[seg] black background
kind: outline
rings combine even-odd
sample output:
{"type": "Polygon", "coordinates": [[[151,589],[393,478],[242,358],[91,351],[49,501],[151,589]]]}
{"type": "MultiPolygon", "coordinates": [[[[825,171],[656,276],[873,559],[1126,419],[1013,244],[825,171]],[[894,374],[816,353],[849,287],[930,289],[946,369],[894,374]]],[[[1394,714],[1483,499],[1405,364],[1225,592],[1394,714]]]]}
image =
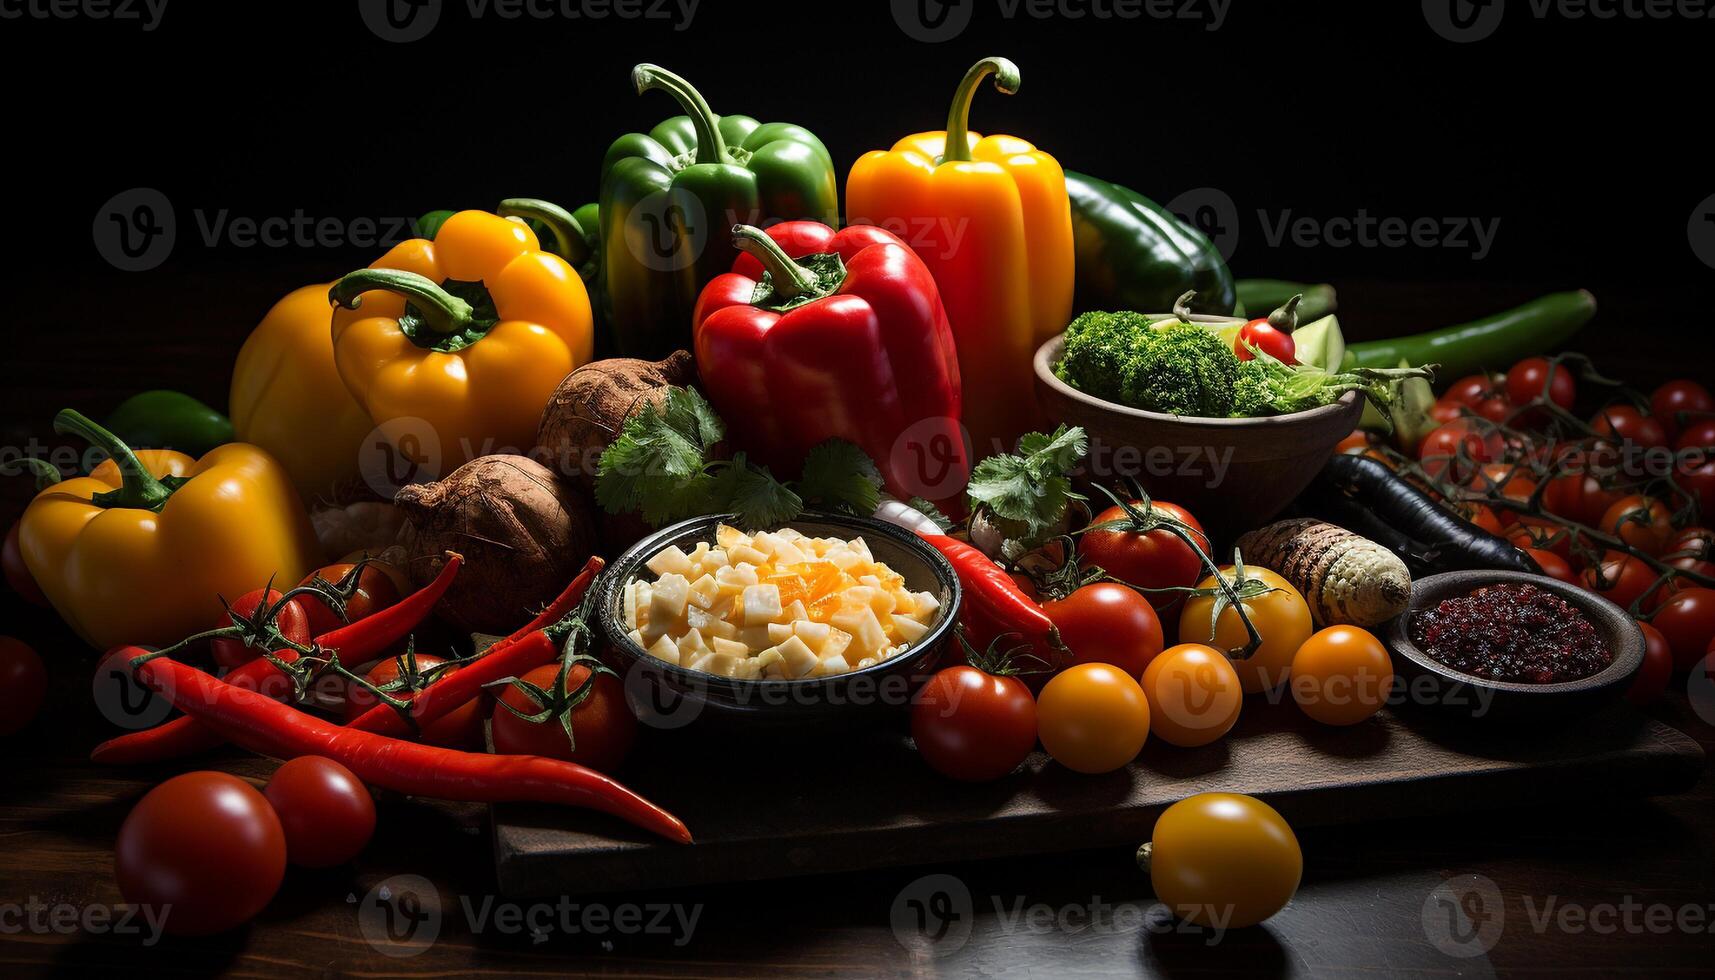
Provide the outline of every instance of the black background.
{"type": "MultiPolygon", "coordinates": [[[[987,89],[976,98],[972,128],[1027,137],[1072,168],[1123,183],[1164,202],[1191,188],[1216,187],[1234,199],[1240,220],[1231,263],[1238,274],[1330,281],[1341,287],[1342,323],[1356,337],[1460,321],[1556,288],[1590,287],[1604,306],[1593,329],[1660,352],[1663,369],[1703,375],[1715,272],[1687,244],[1690,216],[1715,187],[1705,152],[1707,57],[1715,20],[1535,17],[1528,0],[1512,0],[1495,35],[1455,45],[1434,33],[1419,2],[1297,3],[1233,0],[1220,30],[1208,30],[1207,0],[1189,6],[1199,19],[1096,17],[1109,3],[1067,0],[1084,17],[1007,15],[1001,0],[972,0],[971,24],[957,39],[930,45],[907,36],[885,1],[811,4],[704,0],[683,32],[672,21],[502,16],[492,4],[474,19],[467,0],[443,0],[438,25],[420,42],[389,43],[365,27],[356,1],[301,4],[170,2],[155,30],[120,21],[26,17],[0,21],[14,179],[7,252],[14,367],[61,373],[68,395],[110,404],[124,387],[178,386],[224,405],[226,377],[181,354],[188,345],[232,348],[280,294],[371,261],[376,248],[208,243],[198,223],[228,218],[390,219],[438,207],[487,207],[507,196],[543,196],[572,206],[594,197],[598,160],[613,137],[678,111],[664,93],[633,94],[628,69],[646,59],[686,74],[719,111],[804,123],[829,145],[842,181],[854,158],[914,131],[942,128],[952,88],[977,57],[1002,53],[1022,66],[1023,90],[1009,99],[987,89]],[[1299,217],[1499,220],[1493,251],[1479,261],[1466,247],[1304,247],[1269,243],[1257,211],[1299,217]],[[149,272],[118,272],[97,253],[91,230],[106,200],[137,186],[159,189],[172,204],[178,232],[170,258],[149,272]]],[[[5,415],[38,409],[6,395],[5,415]]]]}

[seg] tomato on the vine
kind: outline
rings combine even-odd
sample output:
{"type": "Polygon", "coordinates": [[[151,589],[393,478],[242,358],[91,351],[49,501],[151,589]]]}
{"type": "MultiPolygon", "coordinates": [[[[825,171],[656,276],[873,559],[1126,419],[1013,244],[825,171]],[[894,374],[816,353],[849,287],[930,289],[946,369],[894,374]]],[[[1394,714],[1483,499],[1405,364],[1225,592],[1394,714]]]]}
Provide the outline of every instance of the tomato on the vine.
{"type": "MultiPolygon", "coordinates": [[[[422,728],[418,739],[426,744],[450,748],[473,749],[482,742],[483,697],[476,697],[422,728]]],[[[422,686],[421,676],[415,681],[404,677],[399,657],[389,657],[375,664],[363,677],[366,682],[392,696],[405,698],[410,692],[407,686],[412,683],[422,686]]],[[[344,712],[349,722],[381,702],[374,694],[362,686],[353,684],[348,688],[344,712]]],[[[414,661],[418,675],[428,673],[448,662],[446,658],[431,654],[413,653],[414,661]]],[[[444,676],[447,671],[435,671],[435,676],[444,676]]]]}
{"type": "Polygon", "coordinates": [[[1692,558],[1709,559],[1715,558],[1715,531],[1703,526],[1694,525],[1683,528],[1677,532],[1668,547],[1669,553],[1688,553],[1692,558]]]}
{"type": "MultiPolygon", "coordinates": [[[[1262,643],[1248,658],[1235,663],[1245,694],[1277,689],[1287,681],[1294,654],[1314,630],[1307,602],[1292,584],[1272,570],[1246,564],[1244,579],[1267,591],[1240,600],[1262,643]]],[[[1224,651],[1246,647],[1250,638],[1237,609],[1228,604],[1221,611],[1218,622],[1214,619],[1215,599],[1211,594],[1191,597],[1180,617],[1178,635],[1180,643],[1206,643],[1224,651]]],[[[1245,584],[1237,581],[1232,566],[1224,566],[1220,572],[1238,588],[1245,584]]],[[[1212,590],[1219,585],[1213,575],[1199,583],[1199,590],[1212,590]]]]}
{"type": "Polygon", "coordinates": [[[1151,722],[1149,703],[1136,677],[1108,664],[1079,664],[1058,673],[1043,687],[1037,702],[1038,737],[1047,753],[1058,763],[1079,773],[1098,774],[1112,771],[1129,763],[1141,750],[1149,734],[1151,722]]]}
{"type": "MultiPolygon", "coordinates": [[[[583,663],[573,663],[565,674],[562,692],[569,697],[589,683],[588,695],[569,709],[573,736],[569,741],[561,717],[550,717],[537,723],[520,716],[541,713],[543,706],[536,697],[515,686],[507,686],[498,698],[489,723],[495,751],[504,754],[533,755],[568,760],[602,772],[616,772],[627,756],[637,733],[637,721],[626,702],[623,684],[617,676],[606,670],[595,670],[583,663]]],[[[553,695],[553,687],[561,667],[557,662],[530,670],[520,679],[553,695]]]]}
{"type": "Polygon", "coordinates": [[[1203,746],[1224,737],[1237,722],[1243,701],[1242,683],[1232,663],[1225,654],[1205,644],[1183,643],[1167,649],[1152,661],[1142,675],[1142,685],[1149,707],[1151,734],[1173,745],[1184,747],[1203,746]]]}
{"type": "Polygon", "coordinates": [[[221,772],[201,771],[175,776],[146,793],[124,820],[115,843],[115,868],[119,891],[129,904],[167,911],[162,924],[167,932],[198,937],[224,931],[250,920],[268,904],[282,883],[286,862],[286,841],[278,816],[263,795],[241,779],[221,772]]]}
{"type": "MultiPolygon", "coordinates": [[[[1523,551],[1537,563],[1543,574],[1570,584],[1578,584],[1578,578],[1567,560],[1555,552],[1519,545],[1523,551]]],[[[1515,539],[1514,544],[1520,544],[1515,539]]]]}
{"type": "Polygon", "coordinates": [[[1446,424],[1459,418],[1462,414],[1462,403],[1444,397],[1436,400],[1431,406],[1429,412],[1430,418],[1439,424],[1446,424]]]}
{"type": "Polygon", "coordinates": [[[345,765],[323,756],[301,756],[282,763],[268,783],[263,794],[277,815],[284,834],[288,860],[298,866],[312,868],[334,867],[355,858],[368,845],[376,826],[376,809],[370,791],[345,765]]]}
{"type": "Polygon", "coordinates": [[[1508,372],[1506,382],[1507,399],[1515,406],[1531,405],[1536,399],[1546,397],[1548,401],[1562,409],[1571,410],[1576,396],[1576,383],[1571,371],[1564,366],[1551,364],[1548,358],[1530,357],[1517,362],[1508,372]]]}
{"type": "Polygon", "coordinates": [[[1552,521],[1527,515],[1519,515],[1513,524],[1506,528],[1504,534],[1510,542],[1521,548],[1551,551],[1567,562],[1571,560],[1571,535],[1562,527],[1552,521]]]}
{"type": "Polygon", "coordinates": [[[1564,519],[1588,526],[1596,525],[1610,506],[1625,496],[1625,492],[1605,487],[1597,477],[1587,472],[1571,472],[1552,478],[1543,495],[1543,505],[1551,513],[1564,519]]]}
{"type": "Polygon", "coordinates": [[[1467,416],[1445,424],[1434,430],[1419,444],[1418,455],[1420,465],[1431,478],[1441,479],[1457,461],[1457,467],[1447,478],[1460,484],[1470,480],[1480,465],[1493,460],[1500,449],[1500,439],[1487,427],[1488,423],[1467,416]]]}
{"type": "Polygon", "coordinates": [[[1456,404],[1474,407],[1480,402],[1493,396],[1504,385],[1504,379],[1494,376],[1477,374],[1465,376],[1453,382],[1441,398],[1456,404]]]}
{"type": "Polygon", "coordinates": [[[1270,806],[1252,797],[1226,793],[1201,793],[1177,802],[1162,813],[1139,860],[1149,874],[1155,894],[1178,918],[1203,927],[1240,928],[1256,925],[1282,909],[1291,900],[1301,880],[1303,865],[1302,850],[1288,823],[1270,806]]]}
{"type": "Polygon", "coordinates": [[[1079,588],[1067,597],[1042,603],[1043,610],[1059,631],[1062,641],[1072,654],[1071,663],[1108,663],[1136,676],[1140,674],[1163,649],[1164,639],[1161,623],[1153,605],[1135,590],[1113,582],[1097,582],[1079,588]]]}
{"type": "Polygon", "coordinates": [[[12,735],[27,726],[38,714],[45,700],[48,683],[48,677],[44,662],[34,649],[20,640],[9,636],[0,636],[0,736],[12,735]]]}
{"type": "MultiPolygon", "coordinates": [[[[354,623],[397,603],[402,597],[394,579],[375,562],[365,565],[357,580],[357,590],[345,603],[345,621],[326,604],[311,596],[301,596],[295,601],[301,605],[308,620],[312,636],[319,636],[349,623],[354,623]]],[[[318,579],[329,585],[341,583],[356,567],[355,563],[343,562],[326,566],[310,573],[300,584],[305,586],[318,579]]]]}
{"type": "MultiPolygon", "coordinates": [[[[1194,549],[1170,529],[1156,528],[1143,534],[1116,528],[1083,533],[1077,550],[1085,566],[1098,566],[1114,578],[1143,589],[1165,589],[1191,587],[1203,576],[1206,568],[1194,549]]],[[[1208,554],[1209,541],[1201,525],[1191,513],[1178,505],[1158,500],[1150,502],[1153,514],[1183,524],[1199,549],[1208,554]]],[[[1151,604],[1160,612],[1177,608],[1183,595],[1170,591],[1145,592],[1151,604]]],[[[1115,505],[1094,516],[1093,525],[1125,520],[1129,517],[1122,508],[1115,505]]],[[[1141,507],[1141,501],[1131,500],[1133,507],[1141,507]]]]}
{"type": "Polygon", "coordinates": [[[1658,577],[1657,573],[1641,559],[1620,551],[1606,551],[1599,560],[1583,570],[1580,583],[1587,589],[1600,595],[1624,609],[1628,609],[1654,585],[1658,577]]]}
{"type": "Polygon", "coordinates": [[[961,665],[940,670],[922,687],[912,702],[911,734],[920,754],[933,769],[951,778],[973,782],[994,780],[1015,771],[1037,744],[1038,706],[1027,686],[1016,676],[991,674],[977,667],[961,665]]]}
{"type": "Polygon", "coordinates": [[[1698,421],[1697,416],[1702,413],[1715,413],[1715,399],[1704,385],[1688,379],[1673,379],[1659,386],[1652,394],[1650,403],[1651,414],[1661,422],[1670,438],[1677,438],[1684,429],[1698,421]],[[1686,422],[1681,423],[1678,415],[1687,412],[1686,422]]]}
{"type": "Polygon", "coordinates": [[[1698,503],[1699,513],[1715,513],[1715,455],[1711,455],[1698,465],[1693,465],[1691,460],[1682,461],[1676,473],[1678,485],[1698,503]]]}
{"type": "MultiPolygon", "coordinates": [[[[312,638],[309,616],[303,607],[293,601],[280,608],[273,624],[287,640],[308,646],[312,638]]],[[[217,665],[229,671],[261,656],[260,650],[237,639],[223,637],[210,640],[212,655],[217,665]]],[[[283,596],[279,590],[256,589],[241,596],[230,604],[231,614],[247,620],[255,616],[260,607],[273,607],[283,596]]],[[[216,627],[232,626],[232,619],[224,615],[216,627]]]]}
{"type": "Polygon", "coordinates": [[[1342,439],[1335,447],[1335,453],[1362,453],[1369,449],[1372,445],[1369,433],[1364,430],[1360,429],[1354,431],[1342,439]]]}
{"type": "Polygon", "coordinates": [[[1469,523],[1491,534],[1501,536],[1505,534],[1504,525],[1493,509],[1486,505],[1472,501],[1452,501],[1449,506],[1469,523]]]}
{"type": "MultiPolygon", "coordinates": [[[[1521,465],[1502,463],[1492,463],[1483,465],[1467,486],[1481,495],[1500,497],[1523,508],[1528,504],[1538,485],[1531,470],[1521,465]]],[[[1497,515],[1503,523],[1513,520],[1516,516],[1510,509],[1502,508],[1497,515]]]]}
{"type": "Polygon", "coordinates": [[[1676,667],[1681,670],[1691,670],[1702,657],[1711,641],[1715,639],[1715,590],[1693,586],[1677,592],[1661,604],[1649,621],[1666,639],[1673,654],[1676,667]]]}
{"type": "Polygon", "coordinates": [[[1641,707],[1655,702],[1664,694],[1674,669],[1675,662],[1672,650],[1666,637],[1650,623],[1637,621],[1645,637],[1645,650],[1642,663],[1626,693],[1626,698],[1633,704],[1641,707]]]}
{"type": "Polygon", "coordinates": [[[1589,425],[1599,436],[1609,436],[1633,443],[1643,448],[1664,447],[1668,444],[1667,432],[1660,421],[1631,405],[1621,404],[1608,406],[1598,411],[1589,425]]]}
{"type": "Polygon", "coordinates": [[[1715,418],[1704,418],[1689,422],[1681,432],[1675,444],[1675,448],[1682,452],[1689,450],[1715,448],[1715,418]]]}
{"type": "Polygon", "coordinates": [[[1633,494],[1616,501],[1604,513],[1596,527],[1600,531],[1618,537],[1629,546],[1652,556],[1662,554],[1673,537],[1672,513],[1662,501],[1646,495],[1633,494]]]}

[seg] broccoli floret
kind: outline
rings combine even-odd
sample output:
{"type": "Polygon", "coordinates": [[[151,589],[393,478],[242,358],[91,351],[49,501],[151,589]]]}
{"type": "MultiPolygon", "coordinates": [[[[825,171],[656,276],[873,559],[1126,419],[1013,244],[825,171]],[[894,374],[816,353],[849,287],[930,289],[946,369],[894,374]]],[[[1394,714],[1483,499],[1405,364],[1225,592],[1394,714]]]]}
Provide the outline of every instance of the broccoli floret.
{"type": "Polygon", "coordinates": [[[1121,382],[1128,364],[1137,358],[1149,339],[1148,318],[1133,312],[1089,312],[1079,316],[1067,326],[1065,348],[1055,371],[1057,376],[1071,386],[1100,398],[1118,400],[1121,396],[1121,382]]]}
{"type": "Polygon", "coordinates": [[[1270,414],[1277,394],[1271,375],[1259,359],[1241,362],[1233,393],[1232,418],[1247,418],[1270,414]]]}
{"type": "Polygon", "coordinates": [[[1174,324],[1149,331],[1149,340],[1140,348],[1138,356],[1126,364],[1121,381],[1121,401],[1144,410],[1199,417],[1228,417],[1232,411],[1241,361],[1215,334],[1196,325],[1174,324]]]}

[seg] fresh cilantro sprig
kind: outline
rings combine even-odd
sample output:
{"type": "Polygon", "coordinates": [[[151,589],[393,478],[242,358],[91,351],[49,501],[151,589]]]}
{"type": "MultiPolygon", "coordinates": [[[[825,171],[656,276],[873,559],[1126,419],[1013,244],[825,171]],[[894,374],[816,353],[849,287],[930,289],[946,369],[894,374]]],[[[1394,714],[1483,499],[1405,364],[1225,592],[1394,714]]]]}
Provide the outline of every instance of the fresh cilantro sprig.
{"type": "Polygon", "coordinates": [[[1061,425],[1051,434],[1031,433],[1021,437],[1018,454],[1002,454],[985,458],[974,467],[967,490],[973,514],[983,508],[996,520],[1007,538],[1035,544],[1062,519],[1071,500],[1085,498],[1073,492],[1070,475],[1088,451],[1088,439],[1083,429],[1061,425]]]}
{"type": "Polygon", "coordinates": [[[661,408],[649,403],[623,426],[619,437],[602,453],[596,485],[596,502],[610,514],[639,512],[645,522],[657,527],[705,514],[735,513],[746,527],[773,527],[813,508],[868,516],[879,505],[881,480],[876,466],[856,445],[834,438],[808,452],[801,477],[797,482],[780,482],[767,467],[751,463],[743,452],[725,460],[713,458],[713,449],[725,435],[725,424],[701,394],[690,388],[671,388],[661,408]]]}

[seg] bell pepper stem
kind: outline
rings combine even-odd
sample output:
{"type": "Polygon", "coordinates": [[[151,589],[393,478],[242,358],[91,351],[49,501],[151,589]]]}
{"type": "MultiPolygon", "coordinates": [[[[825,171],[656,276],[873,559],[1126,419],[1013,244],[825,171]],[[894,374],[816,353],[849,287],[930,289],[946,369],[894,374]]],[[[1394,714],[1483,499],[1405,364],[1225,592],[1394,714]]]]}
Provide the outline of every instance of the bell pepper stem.
{"type": "Polygon", "coordinates": [[[115,463],[122,477],[122,486],[109,497],[110,506],[149,510],[156,510],[171,496],[172,490],[147,470],[129,446],[109,431],[75,410],[65,409],[57,414],[54,421],[54,432],[63,435],[75,435],[104,450],[115,463]]]}
{"type": "Polygon", "coordinates": [[[349,273],[333,285],[329,292],[330,301],[343,308],[355,310],[361,306],[361,293],[373,290],[384,290],[404,296],[415,306],[425,324],[437,333],[445,335],[462,332],[471,326],[474,316],[473,307],[464,300],[452,295],[432,280],[418,274],[402,270],[367,268],[349,273]]]}
{"type": "Polygon", "coordinates": [[[36,488],[39,492],[62,481],[63,475],[57,467],[45,460],[32,457],[25,457],[18,462],[21,467],[35,478],[36,488]]]}
{"type": "Polygon", "coordinates": [[[1267,319],[1269,325],[1282,332],[1290,334],[1296,329],[1298,320],[1297,311],[1302,298],[1302,294],[1294,294],[1284,305],[1270,313],[1267,319]]]}
{"type": "Polygon", "coordinates": [[[968,133],[968,117],[975,94],[982,80],[990,74],[995,76],[995,88],[1006,95],[1015,94],[1021,83],[1021,75],[1016,65],[1008,59],[999,57],[987,57],[976,63],[966,74],[956,90],[948,116],[943,162],[962,162],[971,160],[968,133]]]}
{"type": "Polygon", "coordinates": [[[718,127],[718,118],[698,91],[685,79],[654,64],[644,63],[634,67],[632,77],[635,88],[640,95],[652,90],[665,91],[677,100],[696,130],[698,143],[695,162],[699,164],[727,163],[727,149],[718,127]]]}
{"type": "Polygon", "coordinates": [[[572,266],[578,267],[588,260],[589,252],[584,239],[578,231],[576,222],[571,213],[554,203],[538,199],[514,198],[501,201],[495,212],[502,217],[519,218],[538,221],[549,229],[555,240],[558,254],[572,266]]]}
{"type": "Polygon", "coordinates": [[[777,242],[763,230],[751,225],[737,224],[732,227],[733,246],[757,259],[771,278],[775,294],[782,299],[790,300],[816,291],[819,278],[814,271],[799,264],[786,254],[777,242]]]}

